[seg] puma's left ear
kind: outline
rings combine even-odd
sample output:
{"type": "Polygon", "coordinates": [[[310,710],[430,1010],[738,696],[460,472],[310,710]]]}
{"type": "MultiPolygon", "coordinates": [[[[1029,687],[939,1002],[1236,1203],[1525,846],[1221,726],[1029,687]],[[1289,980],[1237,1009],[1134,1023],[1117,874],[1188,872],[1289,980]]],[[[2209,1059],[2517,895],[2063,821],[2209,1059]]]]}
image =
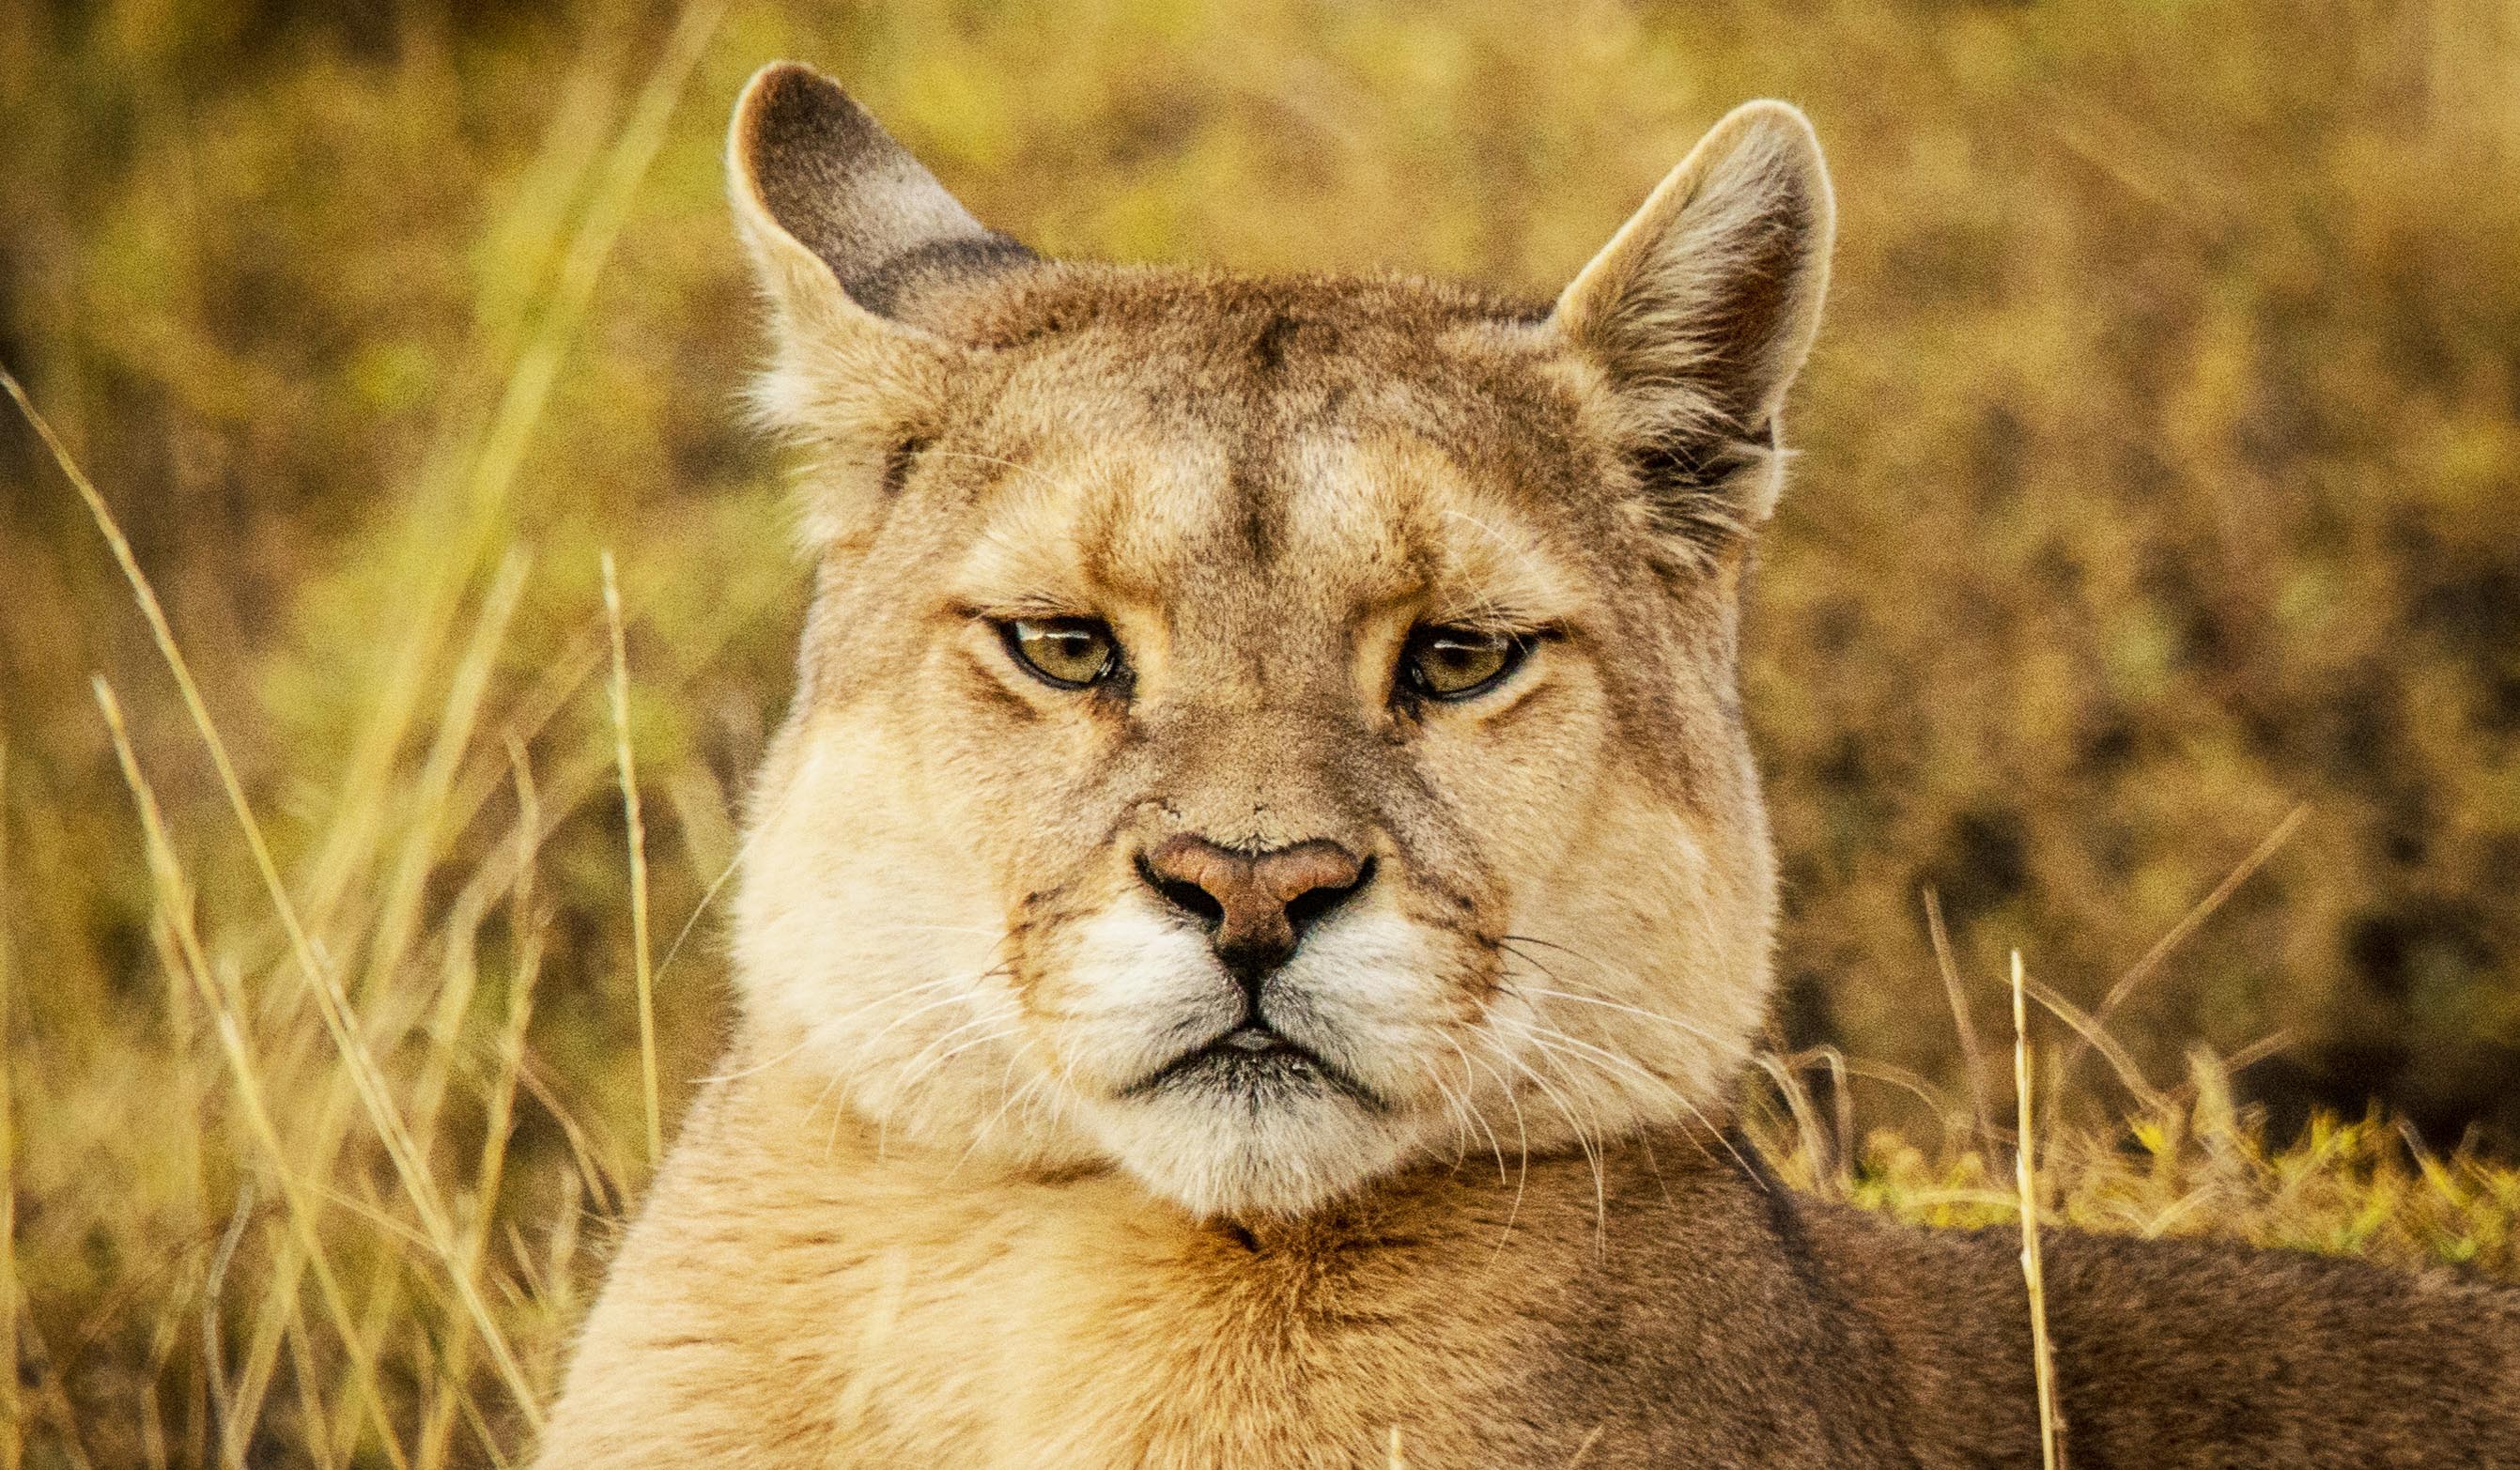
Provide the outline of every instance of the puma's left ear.
{"type": "Polygon", "coordinates": [[[1774,508],[1780,471],[1777,420],[1783,396],[1813,343],[1824,292],[1835,221],[1832,192],[1817,141],[1802,112],[1783,103],[1763,100],[1736,109],[1711,130],[1562,293],[1552,315],[1558,331],[1601,367],[1618,401],[1622,434],[1642,485],[1666,522],[1700,543],[1744,533],[1765,519],[1774,508]]]}

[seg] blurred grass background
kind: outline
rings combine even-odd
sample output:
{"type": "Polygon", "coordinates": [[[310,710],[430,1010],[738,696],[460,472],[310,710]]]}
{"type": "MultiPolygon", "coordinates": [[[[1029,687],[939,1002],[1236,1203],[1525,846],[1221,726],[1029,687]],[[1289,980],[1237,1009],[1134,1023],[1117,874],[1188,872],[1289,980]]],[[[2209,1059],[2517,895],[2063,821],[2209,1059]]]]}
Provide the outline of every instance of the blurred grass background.
{"type": "Polygon", "coordinates": [[[1937,1220],[2005,1218],[1996,1136],[1959,1119],[2009,1071],[1961,1047],[1923,908],[1937,894],[1970,1029],[2005,1040],[2002,954],[2028,951],[2058,1035],[2096,1011],[2110,1044],[2067,1078],[2055,1188],[2068,1218],[2511,1267],[2520,1117],[2520,12],[2502,2],[1650,5],[1125,0],[807,7],[25,0],[0,27],[0,356],[101,489],[164,602],[306,943],[267,894],[214,764],[90,514],[22,422],[0,422],[0,970],[8,1047],[0,1459],[45,1465],[494,1463],[522,1446],[601,1251],[648,1168],[599,552],[618,556],[652,903],[665,1115],[709,1062],[725,1014],[721,945],[701,904],[731,859],[742,784],[782,706],[804,588],[771,461],[730,403],[760,341],[720,200],[719,129],[751,67],[789,55],[840,75],[987,220],[1048,250],[1272,269],[1397,267],[1553,291],[1727,106],[1778,94],[1811,111],[1838,173],[1842,239],[1828,323],[1796,402],[1797,482],[1765,548],[1746,680],[1788,876],[1775,1147],[1813,1184],[1937,1220]],[[90,676],[109,682],[167,834],[156,859],[90,676]]]}

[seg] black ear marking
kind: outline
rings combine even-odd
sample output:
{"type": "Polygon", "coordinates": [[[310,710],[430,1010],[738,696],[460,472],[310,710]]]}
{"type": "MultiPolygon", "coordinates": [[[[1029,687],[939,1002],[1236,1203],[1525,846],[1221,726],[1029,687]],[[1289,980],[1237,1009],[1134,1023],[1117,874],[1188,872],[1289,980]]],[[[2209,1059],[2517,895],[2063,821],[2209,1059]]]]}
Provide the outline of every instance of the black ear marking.
{"type": "Polygon", "coordinates": [[[730,138],[730,163],[740,192],[746,192],[771,224],[820,259],[852,301],[872,314],[892,315],[915,290],[946,278],[1029,264],[1038,257],[1018,243],[980,224],[921,162],[839,86],[805,66],[780,62],[758,72],[740,101],[730,138]]]}
{"type": "Polygon", "coordinates": [[[1705,552],[1717,552],[1754,528],[1747,509],[1775,472],[1778,451],[1772,427],[1736,437],[1729,432],[1698,432],[1647,439],[1630,450],[1627,460],[1639,489],[1664,530],[1705,552]]]}
{"type": "Polygon", "coordinates": [[[865,310],[885,316],[894,315],[904,302],[926,287],[964,276],[989,274],[1037,262],[1040,257],[1028,247],[1007,236],[993,232],[980,236],[936,241],[913,247],[893,256],[866,274],[841,280],[842,290],[865,310]]]}

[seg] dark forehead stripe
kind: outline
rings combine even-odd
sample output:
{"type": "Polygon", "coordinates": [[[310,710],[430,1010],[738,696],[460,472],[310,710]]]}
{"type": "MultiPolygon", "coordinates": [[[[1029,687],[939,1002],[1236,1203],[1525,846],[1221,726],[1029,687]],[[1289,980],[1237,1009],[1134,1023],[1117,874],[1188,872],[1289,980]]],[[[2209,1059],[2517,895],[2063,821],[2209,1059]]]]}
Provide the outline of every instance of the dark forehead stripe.
{"type": "Polygon", "coordinates": [[[1282,313],[1271,314],[1253,339],[1252,360],[1255,371],[1264,379],[1275,378],[1283,367],[1288,340],[1301,329],[1296,319],[1282,313]]]}
{"type": "Polygon", "coordinates": [[[1275,307],[1263,311],[1249,340],[1250,386],[1244,425],[1232,452],[1229,490],[1244,550],[1257,567],[1275,562],[1285,544],[1291,483],[1286,482],[1284,459],[1292,440],[1287,396],[1311,396],[1299,376],[1289,378],[1288,357],[1300,340],[1318,351],[1336,335],[1330,324],[1306,320],[1275,307]]]}
{"type": "Polygon", "coordinates": [[[1238,533],[1243,549],[1255,566],[1265,567],[1277,560],[1285,541],[1288,488],[1282,480],[1279,465],[1270,458],[1266,440],[1257,445],[1248,442],[1252,436],[1246,435],[1246,443],[1236,450],[1230,467],[1228,492],[1238,533]]]}

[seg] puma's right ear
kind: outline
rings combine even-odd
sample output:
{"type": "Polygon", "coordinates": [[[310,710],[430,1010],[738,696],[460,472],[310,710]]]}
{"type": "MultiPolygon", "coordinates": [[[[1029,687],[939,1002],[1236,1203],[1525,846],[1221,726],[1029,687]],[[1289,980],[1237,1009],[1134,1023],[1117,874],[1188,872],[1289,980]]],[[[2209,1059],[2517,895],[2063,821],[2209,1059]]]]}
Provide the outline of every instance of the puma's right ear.
{"type": "Polygon", "coordinates": [[[773,314],[773,358],[754,385],[752,400],[765,421],[814,451],[804,507],[806,538],[816,543],[845,536],[899,479],[946,375],[967,348],[904,319],[904,308],[931,284],[1027,264],[1036,258],[1024,246],[982,226],[922,165],[836,84],[803,66],[780,62],[755,73],[737,104],[728,138],[729,192],[739,228],[773,314]]]}
{"type": "Polygon", "coordinates": [[[802,65],[776,62],[754,74],[737,105],[729,135],[729,183],[740,227],[772,299],[792,318],[833,326],[856,313],[881,319],[925,278],[1023,264],[1035,258],[1026,246],[983,227],[924,167],[835,83],[802,65]]]}

